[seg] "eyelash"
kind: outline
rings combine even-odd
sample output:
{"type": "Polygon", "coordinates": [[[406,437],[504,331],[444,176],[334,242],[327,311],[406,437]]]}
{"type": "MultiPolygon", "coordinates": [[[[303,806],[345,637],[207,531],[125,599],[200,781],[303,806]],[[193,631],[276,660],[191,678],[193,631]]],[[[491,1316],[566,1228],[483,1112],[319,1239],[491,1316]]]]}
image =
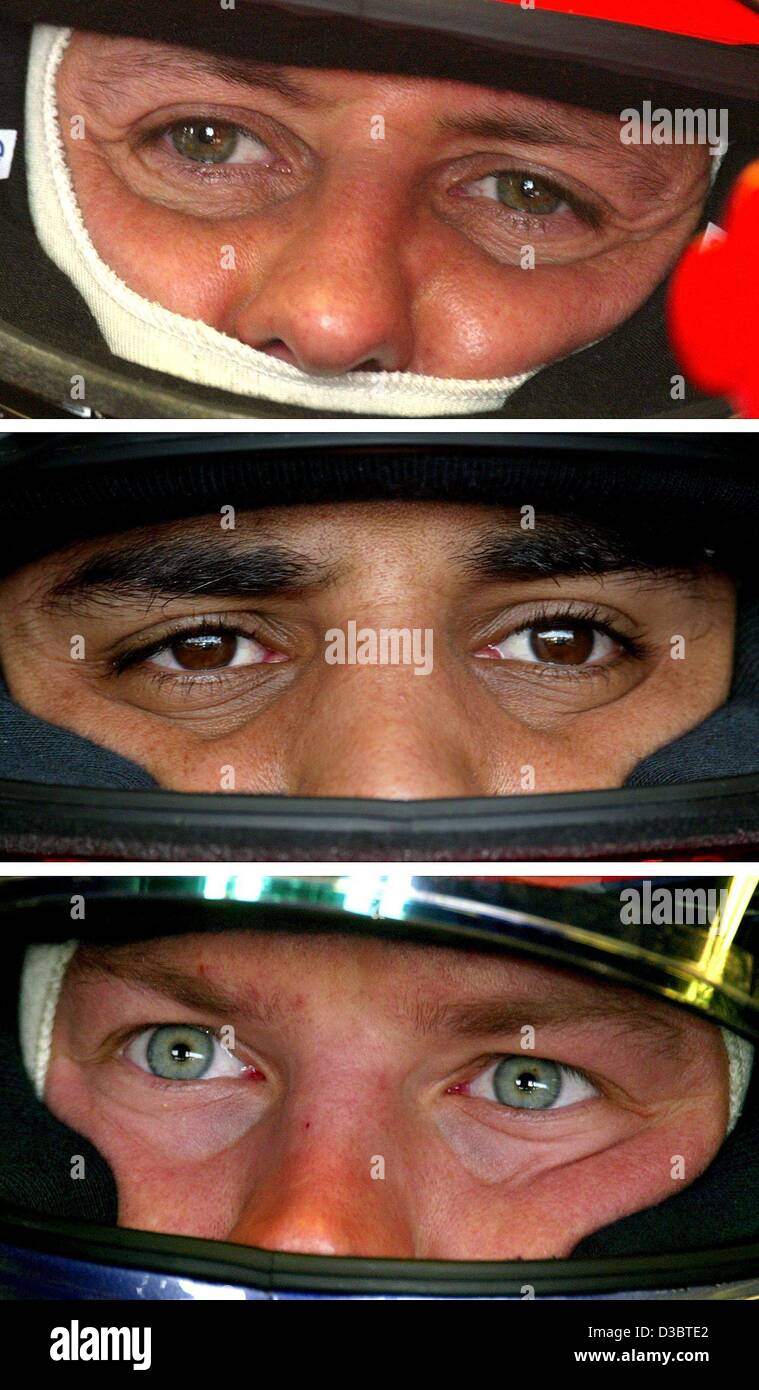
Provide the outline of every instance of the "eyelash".
{"type": "MultiPolygon", "coordinates": [[[[598,230],[604,225],[604,218],[598,207],[583,199],[549,176],[527,166],[501,166],[489,171],[480,177],[501,177],[505,175],[513,175],[538,179],[553,195],[561,199],[578,219],[593,230],[598,230]]],[[[503,204],[495,203],[493,207],[500,217],[505,217],[522,225],[526,222],[542,227],[557,214],[539,214],[527,212],[520,212],[503,204]]],[[[471,178],[464,183],[475,182],[471,178]]]]}
{"type": "MultiPolygon", "coordinates": [[[[593,605],[583,606],[569,604],[559,611],[546,604],[538,607],[534,612],[523,618],[514,626],[504,630],[490,639],[491,646],[526,630],[538,628],[544,625],[565,622],[585,625],[606,636],[622,648],[624,657],[640,661],[649,656],[651,650],[640,634],[634,636],[623,633],[611,623],[602,617],[602,611],[593,605]]],[[[599,663],[592,667],[579,668],[561,667],[561,673],[571,679],[582,678],[603,670],[604,666],[599,663]]]]}
{"type": "MultiPolygon", "coordinates": [[[[242,628],[216,618],[199,621],[189,627],[179,626],[149,643],[144,644],[120,654],[111,661],[111,668],[117,676],[149,660],[177,640],[190,638],[209,633],[236,638],[245,637],[255,641],[261,641],[262,647],[267,645],[255,631],[246,632],[242,628]]],[[[175,679],[181,674],[166,671],[150,673],[151,678],[161,680],[166,678],[175,679]]],[[[219,675],[225,668],[219,668],[218,672],[208,671],[208,675],[219,675]]],[[[188,675],[194,674],[188,670],[188,675]]]]}

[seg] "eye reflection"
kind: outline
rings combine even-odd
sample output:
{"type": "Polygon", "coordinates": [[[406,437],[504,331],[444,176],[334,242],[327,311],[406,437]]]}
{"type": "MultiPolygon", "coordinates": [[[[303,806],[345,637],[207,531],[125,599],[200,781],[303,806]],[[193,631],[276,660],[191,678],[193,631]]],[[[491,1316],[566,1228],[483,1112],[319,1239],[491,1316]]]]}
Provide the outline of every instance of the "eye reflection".
{"type": "Polygon", "coordinates": [[[553,185],[531,174],[517,171],[511,171],[498,174],[486,181],[488,185],[493,184],[496,196],[499,202],[515,211],[540,215],[551,215],[567,205],[565,201],[553,185]]]}
{"type": "Polygon", "coordinates": [[[178,154],[196,163],[220,164],[263,163],[274,157],[271,151],[252,134],[224,121],[200,118],[176,123],[167,131],[171,142],[178,154]]]}

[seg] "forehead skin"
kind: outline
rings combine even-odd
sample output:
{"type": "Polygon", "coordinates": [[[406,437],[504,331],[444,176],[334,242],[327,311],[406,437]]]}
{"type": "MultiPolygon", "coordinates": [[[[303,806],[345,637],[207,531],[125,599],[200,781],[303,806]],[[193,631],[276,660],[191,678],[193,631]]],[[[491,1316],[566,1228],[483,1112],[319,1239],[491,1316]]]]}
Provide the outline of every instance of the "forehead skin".
{"type": "Polygon", "coordinates": [[[702,145],[622,145],[618,118],[469,84],[289,67],[263,70],[254,85],[234,75],[241,65],[142,41],[77,33],[63,57],[58,85],[63,137],[84,221],[102,258],[139,294],[312,372],[342,372],[364,365],[450,378],[496,378],[539,367],[604,336],[637,309],[669,270],[697,223],[709,187],[709,151],[702,145]],[[272,123],[259,135],[291,169],[274,188],[216,182],[212,190],[183,184],[149,158],[144,132],[212,109],[218,119],[272,123]],[[512,215],[508,227],[468,186],[506,167],[532,172],[593,203],[606,220],[603,235],[577,225],[512,215]],[[534,247],[536,266],[526,273],[520,260],[524,244],[534,247]],[[84,115],[85,138],[71,138],[71,120],[84,115]],[[220,247],[235,248],[235,266],[220,262],[220,247]],[[382,141],[371,136],[379,112],[384,122],[382,141]]]}
{"type": "MultiPolygon", "coordinates": [[[[700,722],[727,697],[731,680],[735,588],[724,575],[589,574],[570,579],[551,573],[551,558],[562,552],[568,565],[591,552],[583,523],[570,523],[561,541],[538,514],[533,541],[527,542],[514,514],[484,507],[389,503],[279,509],[237,516],[237,530],[221,533],[218,514],[147,531],[147,538],[202,538],[210,547],[283,546],[305,566],[303,582],[291,591],[257,598],[248,590],[217,598],[212,587],[188,598],[96,592],[87,606],[75,595],[51,608],[50,593],[112,544],[134,557],[139,549],[136,534],[96,542],[28,567],[0,584],[0,654],[7,686],[20,706],[142,763],[164,787],[219,791],[221,767],[235,768],[236,789],[290,794],[401,797],[508,794],[525,790],[521,769],[532,766],[536,791],[618,786],[643,756],[700,722]],[[141,671],[115,677],[107,663],[115,643],[165,630],[167,624],[220,615],[232,626],[254,613],[288,659],[254,673],[254,682],[168,695],[141,671]],[[623,632],[644,637],[649,655],[594,675],[549,682],[514,662],[481,660],[472,653],[538,610],[559,613],[568,606],[600,615],[623,632]],[[402,627],[434,634],[432,671],[420,679],[408,665],[327,665],[324,634],[351,621],[376,630],[402,627]],[[547,577],[521,572],[500,579],[478,569],[471,557],[503,557],[503,550],[482,545],[494,528],[528,557],[538,548],[547,577]],[[84,659],[71,659],[74,634],[85,639],[84,659]],[[684,638],[684,659],[672,659],[672,635],[684,638]]],[[[191,590],[202,572],[189,565],[191,590]]]]}
{"type": "Polygon", "coordinates": [[[727,1115],[727,1058],[718,1030],[667,1005],[566,972],[522,960],[356,938],[237,932],[149,942],[100,954],[95,948],[69,970],[59,1004],[45,1098],[53,1112],[100,1148],[115,1173],[119,1194],[119,1224],[304,1252],[428,1258],[547,1258],[567,1255],[584,1235],[679,1190],[671,1165],[679,1154],[688,1183],[711,1161],[724,1135],[727,1115]],[[183,1020],[234,1029],[235,1049],[259,1067],[257,1081],[198,1082],[189,1101],[113,1054],[113,1034],[183,1020]],[[522,1025],[535,1026],[535,1055],[583,1069],[604,1097],[536,1118],[451,1089],[451,1084],[480,1075],[498,1054],[519,1053],[522,1025]],[[224,1010],[212,1015],[192,1000],[209,990],[228,995],[224,1010]],[[375,1183],[369,1172],[381,1155],[386,1177],[375,1183]],[[166,989],[191,1003],[170,1002],[158,990],[166,989]]]}

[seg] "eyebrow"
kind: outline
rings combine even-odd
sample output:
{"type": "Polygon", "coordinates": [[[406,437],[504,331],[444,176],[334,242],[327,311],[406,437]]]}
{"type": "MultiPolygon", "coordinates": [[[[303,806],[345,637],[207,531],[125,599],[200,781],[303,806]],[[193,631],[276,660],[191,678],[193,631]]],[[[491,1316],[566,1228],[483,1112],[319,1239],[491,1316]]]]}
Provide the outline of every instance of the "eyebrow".
{"type": "Polygon", "coordinates": [[[612,573],[628,573],[653,579],[692,578],[704,562],[704,552],[671,536],[665,540],[654,534],[632,541],[622,534],[585,519],[536,516],[535,530],[508,525],[485,530],[471,549],[456,556],[457,561],[473,579],[499,581],[601,576],[612,573]]]}
{"type": "MultiPolygon", "coordinates": [[[[559,994],[540,1000],[509,1001],[502,992],[443,1004],[419,998],[398,1001],[397,1010],[400,1019],[411,1024],[414,1035],[420,1038],[442,1035],[461,1038],[514,1035],[527,1023],[536,1029],[584,1023],[614,1023],[622,1030],[638,1035],[645,1033],[654,1045],[670,1048],[682,1039],[682,1030],[667,1017],[626,994],[623,998],[609,991],[592,998],[559,994]]],[[[288,1014],[276,994],[265,997],[246,987],[244,996],[213,984],[207,979],[151,960],[144,954],[135,954],[133,949],[80,946],[75,969],[85,975],[99,975],[154,992],[205,1015],[226,1019],[241,1017],[265,1027],[285,1023],[288,1014]]]]}
{"type": "Polygon", "coordinates": [[[76,960],[76,971],[84,975],[107,977],[155,993],[193,1010],[223,1019],[245,1016],[248,1021],[270,1026],[283,1020],[284,1012],[276,995],[265,999],[249,987],[242,995],[213,984],[207,979],[151,960],[144,955],[127,954],[118,949],[110,951],[106,948],[84,946],[79,948],[76,960]]]}
{"type": "Polygon", "coordinates": [[[438,124],[442,131],[484,139],[497,139],[509,142],[540,147],[567,148],[607,156],[618,151],[624,156],[618,167],[628,177],[631,187],[647,196],[656,196],[672,178],[668,166],[652,157],[647,146],[622,145],[617,127],[616,138],[610,125],[605,134],[600,125],[601,118],[581,113],[573,119],[559,110],[510,112],[495,108],[491,111],[474,111],[457,116],[443,116],[438,124]],[[591,127],[591,121],[599,125],[598,134],[591,127]]]}
{"type": "Polygon", "coordinates": [[[440,129],[446,132],[470,135],[481,138],[506,139],[522,143],[572,147],[600,151],[607,149],[609,142],[595,136],[586,128],[581,130],[580,123],[565,118],[559,113],[537,111],[533,113],[525,111],[511,113],[496,109],[489,111],[464,113],[460,116],[447,115],[440,118],[438,124],[440,129]]]}
{"type": "Polygon", "coordinates": [[[229,541],[209,542],[203,539],[142,539],[127,547],[99,550],[47,591],[43,606],[50,609],[75,607],[78,603],[110,605],[121,600],[167,600],[173,598],[232,597],[265,598],[323,586],[333,577],[333,569],[290,547],[272,543],[242,544],[229,541]]]}
{"type": "Polygon", "coordinates": [[[162,82],[172,78],[190,80],[217,77],[238,87],[259,88],[274,92],[303,107],[316,107],[324,105],[324,101],[283,71],[280,66],[261,63],[251,59],[239,59],[221,54],[206,54],[189,50],[176,52],[167,47],[153,52],[146,49],[135,65],[134,56],[113,54],[104,61],[97,75],[87,77],[87,82],[100,96],[112,94],[122,84],[133,84],[136,75],[141,80],[153,78],[162,82]]]}
{"type": "Polygon", "coordinates": [[[667,1018],[628,996],[617,997],[610,991],[606,996],[587,997],[558,995],[541,1000],[512,1001],[499,994],[442,1005],[416,1000],[410,1012],[415,1034],[424,1037],[437,1034],[466,1038],[485,1036],[518,1034],[522,1027],[529,1025],[536,1029],[590,1023],[614,1023],[630,1033],[646,1033],[654,1043],[670,1046],[681,1038],[681,1029],[667,1018]]]}

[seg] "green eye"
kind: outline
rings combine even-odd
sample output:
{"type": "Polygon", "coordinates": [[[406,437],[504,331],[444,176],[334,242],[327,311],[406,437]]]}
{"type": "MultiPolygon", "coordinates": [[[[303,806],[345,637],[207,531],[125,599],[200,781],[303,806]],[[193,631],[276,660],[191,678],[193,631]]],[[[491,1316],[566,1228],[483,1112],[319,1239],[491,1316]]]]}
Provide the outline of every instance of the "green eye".
{"type": "Polygon", "coordinates": [[[195,1080],[201,1078],[209,1068],[214,1055],[214,1039],[212,1034],[197,1027],[185,1025],[166,1025],[155,1028],[147,1041],[145,1055],[150,1071],[164,1079],[181,1080],[195,1080]]]}
{"type": "Polygon", "coordinates": [[[234,126],[227,123],[200,120],[183,122],[172,127],[170,132],[172,143],[179,154],[195,162],[210,163],[222,163],[230,160],[236,151],[239,139],[239,132],[234,126]]]}
{"type": "Polygon", "coordinates": [[[496,176],[496,189],[498,201],[517,212],[539,215],[549,215],[556,212],[562,205],[565,200],[547,182],[527,173],[507,172],[496,176]]]}
{"type": "Polygon", "coordinates": [[[562,1090],[562,1067],[551,1061],[536,1059],[527,1061],[519,1057],[506,1057],[498,1064],[493,1075],[493,1089],[497,1098],[503,1105],[524,1109],[547,1109],[554,1104],[562,1090]]]}

